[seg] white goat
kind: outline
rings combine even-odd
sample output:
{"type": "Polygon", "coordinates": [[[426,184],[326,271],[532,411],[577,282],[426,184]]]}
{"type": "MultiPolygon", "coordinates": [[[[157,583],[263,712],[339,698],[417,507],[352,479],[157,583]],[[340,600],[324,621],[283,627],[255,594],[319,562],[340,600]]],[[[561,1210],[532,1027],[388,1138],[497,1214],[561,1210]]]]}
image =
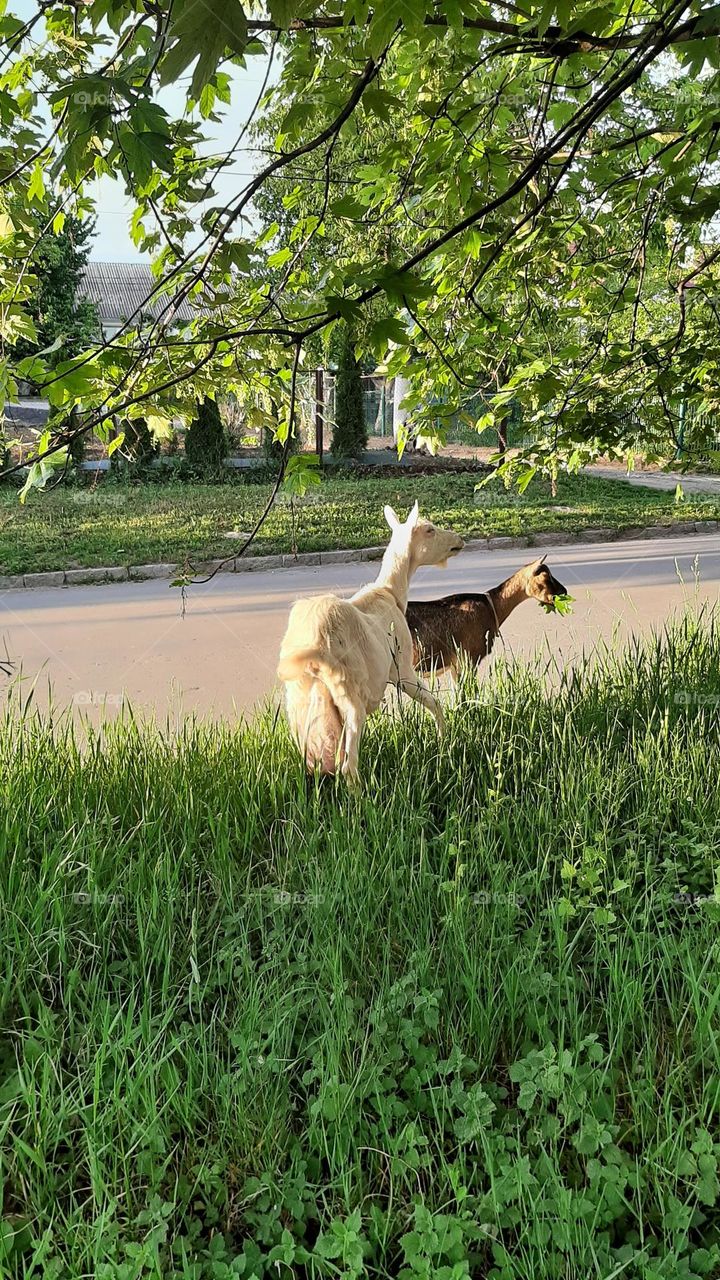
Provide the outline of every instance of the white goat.
{"type": "Polygon", "coordinates": [[[379,707],[389,682],[432,711],[440,731],[444,724],[439,704],[413,669],[411,636],[405,618],[410,578],[420,565],[445,565],[448,557],[460,551],[464,544],[458,535],[419,518],[417,501],[406,522],[402,523],[389,505],[383,509],[392,533],[377,580],[346,600],[330,594],[299,601],[291,609],[288,627],[281,648],[278,676],[286,685],[286,705],[291,731],[310,768],[318,766],[323,773],[334,773],[339,763],[350,781],[357,780],[359,742],[367,715],[379,707]]]}

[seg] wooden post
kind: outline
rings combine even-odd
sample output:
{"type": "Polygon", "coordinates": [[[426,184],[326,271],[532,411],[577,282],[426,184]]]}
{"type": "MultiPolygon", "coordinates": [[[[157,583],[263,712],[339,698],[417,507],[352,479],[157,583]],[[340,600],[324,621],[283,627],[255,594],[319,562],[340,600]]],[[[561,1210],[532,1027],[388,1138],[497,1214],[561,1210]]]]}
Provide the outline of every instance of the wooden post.
{"type": "Polygon", "coordinates": [[[497,450],[501,457],[501,461],[504,461],[508,448],[508,422],[507,417],[503,416],[497,427],[497,450]]]}
{"type": "Polygon", "coordinates": [[[322,367],[315,370],[315,450],[318,456],[319,464],[322,466],[324,446],[324,376],[322,367]]]}

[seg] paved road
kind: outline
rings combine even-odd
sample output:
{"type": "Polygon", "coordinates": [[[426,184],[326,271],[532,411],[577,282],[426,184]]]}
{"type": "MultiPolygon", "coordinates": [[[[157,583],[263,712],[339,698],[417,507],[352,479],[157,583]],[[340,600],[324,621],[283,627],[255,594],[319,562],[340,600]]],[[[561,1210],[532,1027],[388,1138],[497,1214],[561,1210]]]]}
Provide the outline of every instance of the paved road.
{"type": "MultiPolygon", "coordinates": [[[[300,595],[329,590],[350,592],[375,575],[375,563],[349,564],[217,577],[210,585],[193,589],[183,618],[179,593],[164,581],[44,590],[0,591],[0,660],[5,652],[21,666],[26,687],[35,682],[35,701],[47,706],[49,683],[55,707],[74,706],[94,719],[117,710],[125,696],[137,707],[171,721],[188,711],[229,715],[248,709],[273,689],[278,648],[291,602],[300,595]]],[[[607,640],[659,625],[686,601],[697,598],[717,603],[720,586],[720,535],[690,537],[545,549],[552,569],[576,599],[572,617],[563,619],[548,615],[528,601],[511,616],[503,630],[509,651],[529,654],[539,647],[565,662],[607,640]]],[[[447,571],[422,569],[415,580],[415,598],[430,598],[460,589],[481,590],[496,584],[521,565],[530,552],[466,552],[451,563],[447,571]]],[[[0,673],[0,698],[9,685],[0,673]]]]}
{"type": "MultiPolygon", "coordinates": [[[[603,479],[618,480],[637,486],[645,487],[663,491],[674,491],[679,484],[686,494],[708,494],[720,497],[720,476],[674,472],[637,470],[629,472],[617,467],[592,464],[583,469],[586,473],[603,479]]],[[[682,519],[682,512],[679,508],[678,515],[682,519]]]]}

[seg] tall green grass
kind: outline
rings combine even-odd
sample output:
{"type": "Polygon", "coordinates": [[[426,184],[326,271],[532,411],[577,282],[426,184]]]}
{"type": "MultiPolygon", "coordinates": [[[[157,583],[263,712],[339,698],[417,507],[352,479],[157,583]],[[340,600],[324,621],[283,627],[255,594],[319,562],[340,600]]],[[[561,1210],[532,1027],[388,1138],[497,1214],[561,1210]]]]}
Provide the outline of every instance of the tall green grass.
{"type": "Polygon", "coordinates": [[[270,711],[248,726],[188,724],[179,737],[127,717],[96,732],[11,707],[0,729],[0,1142],[2,1275],[45,1277],[417,1277],[555,1280],[716,1276],[720,1268],[720,1013],[718,851],[720,844],[720,632],[708,616],[560,678],[551,693],[540,667],[503,667],[456,703],[444,741],[416,708],[371,722],[362,746],[363,791],[306,779],[283,728],[270,711]]]}

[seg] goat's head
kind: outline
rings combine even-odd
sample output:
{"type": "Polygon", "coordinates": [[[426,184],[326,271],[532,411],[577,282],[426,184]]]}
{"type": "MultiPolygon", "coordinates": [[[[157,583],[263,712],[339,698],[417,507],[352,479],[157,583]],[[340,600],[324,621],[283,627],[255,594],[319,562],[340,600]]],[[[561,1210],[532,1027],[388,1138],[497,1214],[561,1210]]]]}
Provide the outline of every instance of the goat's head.
{"type": "Polygon", "coordinates": [[[402,523],[391,506],[385,506],[384,513],[388,524],[392,532],[392,546],[396,545],[399,552],[406,551],[410,554],[414,566],[425,565],[445,566],[449,557],[456,554],[464,548],[464,541],[453,531],[440,528],[431,521],[420,517],[417,501],[406,520],[402,523]]]}
{"type": "Polygon", "coordinates": [[[546,557],[544,556],[525,567],[524,571],[526,595],[530,598],[535,599],[542,604],[552,604],[556,596],[567,594],[566,589],[554,576],[545,562],[546,557]]]}

